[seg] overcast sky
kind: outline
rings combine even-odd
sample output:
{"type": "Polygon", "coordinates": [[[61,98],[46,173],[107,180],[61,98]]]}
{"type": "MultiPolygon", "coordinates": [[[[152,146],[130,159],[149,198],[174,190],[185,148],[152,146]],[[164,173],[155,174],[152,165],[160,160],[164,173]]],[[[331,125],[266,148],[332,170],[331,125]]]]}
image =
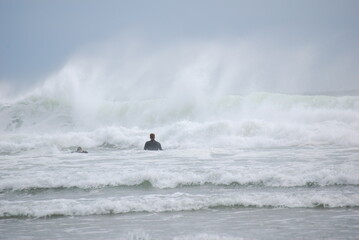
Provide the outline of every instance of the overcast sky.
{"type": "Polygon", "coordinates": [[[230,41],[234,43],[240,39],[257,41],[258,48],[265,48],[267,54],[275,53],[274,47],[284,56],[286,52],[298,51],[304,47],[313,47],[314,60],[306,67],[311,69],[306,76],[311,74],[320,79],[322,72],[337,66],[337,70],[330,72],[331,90],[340,86],[344,89],[359,89],[359,1],[355,0],[265,0],[261,1],[255,0],[172,0],[128,0],[117,1],[105,0],[63,0],[59,1],[43,0],[0,0],[0,81],[17,85],[26,85],[40,81],[63,67],[74,54],[102,43],[123,37],[132,38],[139,38],[153,48],[162,46],[175,45],[180,42],[230,41]],[[313,72],[313,68],[319,69],[313,72]]]}

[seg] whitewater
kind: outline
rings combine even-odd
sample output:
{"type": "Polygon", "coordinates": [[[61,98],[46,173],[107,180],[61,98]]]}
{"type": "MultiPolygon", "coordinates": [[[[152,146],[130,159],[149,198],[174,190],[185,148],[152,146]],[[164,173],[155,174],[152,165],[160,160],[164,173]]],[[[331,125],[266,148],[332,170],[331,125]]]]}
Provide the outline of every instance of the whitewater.
{"type": "Polygon", "coordinates": [[[0,102],[0,234],[3,239],[227,239],[358,239],[359,232],[359,95],[295,94],[251,91],[241,94],[223,90],[223,83],[192,81],[175,80],[171,87],[159,87],[164,83],[159,80],[146,88],[141,81],[116,81],[111,76],[89,71],[76,72],[70,67],[36,87],[14,98],[2,98],[0,102]],[[165,151],[152,152],[143,150],[144,144],[153,131],[165,151]],[[90,153],[86,154],[73,153],[79,145],[90,153]]]}

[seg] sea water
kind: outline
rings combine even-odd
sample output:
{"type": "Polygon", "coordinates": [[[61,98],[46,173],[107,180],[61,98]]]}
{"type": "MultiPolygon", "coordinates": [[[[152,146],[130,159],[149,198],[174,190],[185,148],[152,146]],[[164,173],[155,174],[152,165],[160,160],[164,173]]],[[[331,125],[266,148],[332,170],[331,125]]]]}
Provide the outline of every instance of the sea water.
{"type": "Polygon", "coordinates": [[[88,97],[89,104],[84,105],[81,99],[68,98],[66,90],[61,95],[50,92],[46,87],[40,91],[35,91],[16,99],[2,101],[0,105],[1,134],[0,141],[0,239],[241,239],[359,239],[359,96],[294,95],[260,92],[241,95],[224,95],[198,100],[190,98],[179,102],[179,98],[164,97],[141,99],[93,99],[88,97]],[[156,152],[142,150],[150,132],[155,133],[164,150],[156,152]],[[78,145],[87,150],[88,154],[73,153],[78,145]]]}

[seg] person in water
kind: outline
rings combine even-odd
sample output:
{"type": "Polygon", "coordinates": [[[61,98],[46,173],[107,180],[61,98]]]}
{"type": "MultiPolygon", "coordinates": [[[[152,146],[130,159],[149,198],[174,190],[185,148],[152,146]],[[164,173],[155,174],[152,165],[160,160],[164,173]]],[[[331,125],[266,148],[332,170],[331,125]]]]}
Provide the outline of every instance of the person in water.
{"type": "Polygon", "coordinates": [[[76,151],[76,153],[87,153],[89,152],[85,151],[80,147],[78,147],[76,151]]]}
{"type": "Polygon", "coordinates": [[[151,132],[150,137],[151,140],[146,142],[144,148],[144,150],[151,150],[155,151],[162,150],[161,144],[159,142],[155,141],[155,135],[156,134],[152,133],[151,132]]]}

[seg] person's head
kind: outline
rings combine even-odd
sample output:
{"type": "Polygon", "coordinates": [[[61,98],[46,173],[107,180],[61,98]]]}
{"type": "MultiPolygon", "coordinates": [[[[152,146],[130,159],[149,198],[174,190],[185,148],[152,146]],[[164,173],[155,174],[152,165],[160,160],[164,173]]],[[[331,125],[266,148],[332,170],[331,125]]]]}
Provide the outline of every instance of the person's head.
{"type": "Polygon", "coordinates": [[[153,133],[150,134],[150,139],[153,140],[155,139],[155,134],[153,133]]]}
{"type": "Polygon", "coordinates": [[[82,149],[83,148],[79,147],[77,149],[78,152],[82,151],[82,149]]]}

